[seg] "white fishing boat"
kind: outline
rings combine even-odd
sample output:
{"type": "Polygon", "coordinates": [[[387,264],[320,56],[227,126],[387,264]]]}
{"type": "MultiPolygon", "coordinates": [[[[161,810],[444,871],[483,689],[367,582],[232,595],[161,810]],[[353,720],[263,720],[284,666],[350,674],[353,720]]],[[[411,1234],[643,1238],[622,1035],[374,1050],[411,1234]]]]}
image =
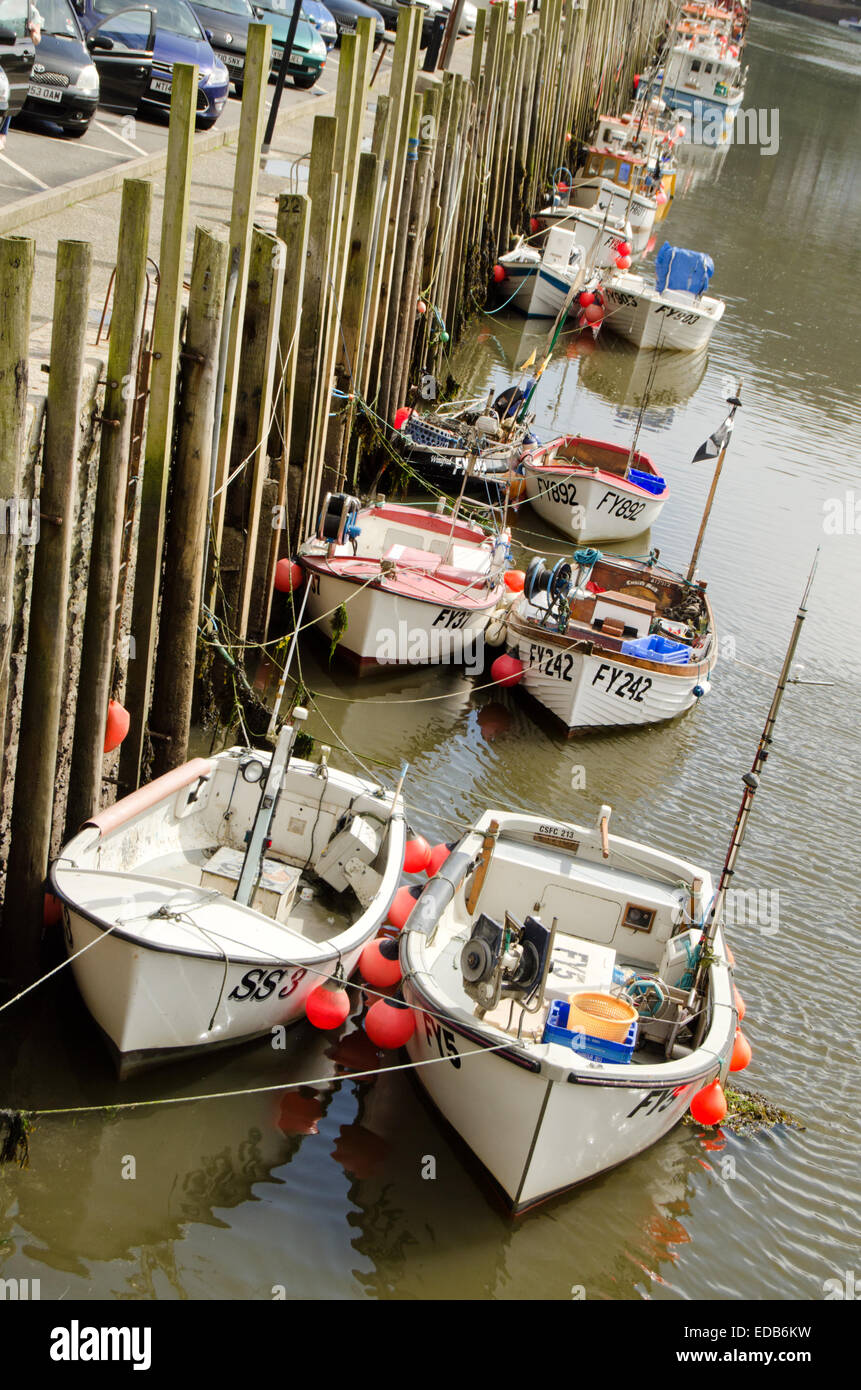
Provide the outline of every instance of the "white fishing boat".
{"type": "Polygon", "coordinates": [[[645,252],[653,228],[660,194],[662,206],[668,198],[661,187],[662,173],[654,170],[644,155],[616,149],[602,149],[589,145],[582,172],[562,182],[557,182],[553,206],[542,209],[537,216],[546,222],[558,222],[569,207],[591,210],[594,215],[630,225],[630,241],[633,256],[640,256],[645,252]]]}
{"type": "MultiPolygon", "coordinates": [[[[577,243],[586,255],[586,263],[591,269],[615,268],[620,252],[620,243],[632,244],[632,227],[627,219],[613,217],[604,212],[572,206],[567,195],[556,194],[552,204],[542,209],[531,223],[533,233],[539,233],[543,227],[562,228],[572,232],[577,243]]],[[[510,256],[515,257],[514,264],[535,265],[540,261],[540,250],[521,244],[510,256]],[[531,250],[531,258],[525,254],[531,250]]],[[[507,262],[504,256],[500,262],[507,267],[507,262]]]]}
{"type": "Polygon", "coordinates": [[[649,80],[651,91],[661,89],[664,101],[675,110],[690,112],[693,118],[691,137],[694,142],[715,146],[731,141],[732,128],[743,98],[745,75],[741,68],[738,45],[705,27],[674,45],[667,60],[666,74],[656,71],[649,80]]]}
{"type": "Polygon", "coordinates": [[[522,664],[521,687],[567,734],[651,724],[680,716],[708,693],[718,654],[714,620],[704,582],[690,583],[681,575],[652,563],[602,555],[598,550],[575,551],[572,565],[562,560],[550,569],[539,556],[531,561],[522,594],[507,618],[507,646],[522,664]]]}
{"type": "Polygon", "coordinates": [[[500,257],[498,263],[505,272],[505,278],[501,283],[512,305],[527,317],[555,318],[565,305],[573,286],[589,289],[592,283],[586,273],[586,253],[580,244],[576,232],[564,226],[552,226],[548,231],[543,246],[539,249],[521,241],[508,253],[500,257]]]}
{"type": "Polygon", "coordinates": [[[325,498],[317,534],[302,545],[297,556],[308,584],[307,605],[312,620],[359,672],[396,665],[456,664],[471,658],[491,615],[505,591],[503,579],[509,532],[491,535],[480,526],[443,511],[383,502],[361,507],[357,499],[339,494],[325,498]]]}
{"type": "Polygon", "coordinates": [[[184,764],[93,816],[63,848],[50,871],[51,890],[63,904],[66,944],[82,998],[108,1041],[121,1077],[156,1064],[264,1036],[302,1017],[309,992],[342,969],[347,976],[355,969],[362,948],[386,918],[402,869],[406,833],[400,796],[327,765],[289,757],[296,724],[285,725],[273,754],[240,747],[184,764]]]}
{"type": "Polygon", "coordinates": [[[578,543],[621,540],[639,535],[653,525],[670,495],[670,489],[648,456],[622,446],[572,435],[558,437],[537,448],[531,448],[521,456],[518,466],[524,477],[528,502],[541,517],[562,534],[578,543]]]}
{"type": "Polygon", "coordinates": [[[456,848],[420,897],[400,937],[404,1000],[417,1010],[416,1030],[406,1047],[418,1079],[439,1110],[481,1163],[514,1215],[622,1163],[656,1143],[683,1117],[696,1093],[728,1072],[737,1025],[732,978],[719,925],[713,929],[707,966],[698,974],[698,953],[714,885],[708,870],[660,849],[608,833],[610,807],[604,806],[596,829],[561,822],[552,812],[543,817],[489,809],[456,848]],[[620,1017],[622,1042],[607,1039],[614,1026],[597,1021],[600,1013],[620,1017]]]}
{"type": "Polygon", "coordinates": [[[656,259],[654,285],[637,272],[616,270],[605,276],[602,283],[606,307],[604,319],[608,331],[627,340],[639,348],[660,348],[675,351],[691,352],[706,347],[725,310],[725,302],[706,293],[714,268],[711,258],[701,253],[687,251],[664,243],[656,259]]]}

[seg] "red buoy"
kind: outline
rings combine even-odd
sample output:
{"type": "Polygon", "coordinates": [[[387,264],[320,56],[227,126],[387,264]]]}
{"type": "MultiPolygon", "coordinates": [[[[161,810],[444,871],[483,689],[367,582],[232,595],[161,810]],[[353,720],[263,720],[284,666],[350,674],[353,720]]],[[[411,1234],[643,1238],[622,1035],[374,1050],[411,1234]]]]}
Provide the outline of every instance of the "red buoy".
{"type": "Polygon", "coordinates": [[[587,322],[593,326],[601,322],[603,318],[603,310],[598,304],[592,303],[584,309],[584,316],[587,322]]]}
{"type": "Polygon", "coordinates": [[[534,234],[540,231],[543,225],[541,220],[533,216],[531,216],[529,224],[531,233],[534,234]]]}
{"type": "Polygon", "coordinates": [[[522,592],[525,581],[525,572],[518,569],[512,569],[504,573],[504,582],[506,587],[512,592],[522,592]]]}
{"type": "Polygon", "coordinates": [[[274,578],[274,587],[277,592],[288,594],[299,588],[303,582],[304,574],[301,566],[285,556],[276,563],[274,578]]]}
{"type": "Polygon", "coordinates": [[[364,1026],[368,1036],[376,1046],[387,1049],[395,1050],[401,1047],[412,1037],[415,1030],[415,1018],[412,1009],[400,1001],[379,998],[369,1009],[364,1020],[364,1026]]]}
{"type": "Polygon", "coordinates": [[[628,255],[619,255],[616,259],[616,265],[619,270],[627,270],[631,265],[631,257],[628,255]]]}
{"type": "Polygon", "coordinates": [[[590,291],[582,291],[579,296],[579,303],[581,307],[585,309],[595,302],[595,294],[590,291]]]}
{"type": "Polygon", "coordinates": [[[565,183],[560,181],[557,185],[557,191],[560,193],[569,192],[569,185],[565,183]]]}
{"type": "Polygon", "coordinates": [[[742,1022],[746,1013],[746,1006],[743,998],[734,983],[732,984],[734,1002],[738,1017],[739,1022],[742,1022]]]}
{"type": "Polygon", "coordinates": [[[106,754],[115,750],[123,741],[127,735],[130,727],[130,714],[118,701],[111,699],[109,703],[106,722],[104,748],[106,754]]]}
{"type": "Polygon", "coordinates": [[[616,248],[617,255],[622,256],[630,256],[632,253],[632,248],[631,244],[624,240],[619,242],[616,248]]]}
{"type": "Polygon", "coordinates": [[[421,891],[419,886],[415,885],[411,887],[405,886],[398,889],[394,896],[386,921],[390,925],[399,930],[403,928],[410,914],[421,891]]]}
{"type": "Polygon", "coordinates": [[[499,263],[494,265],[493,272],[493,278],[496,283],[502,283],[507,277],[507,272],[504,266],[499,263]]]}
{"type": "Polygon", "coordinates": [[[395,429],[401,430],[412,413],[412,409],[402,405],[395,413],[393,423],[395,429]]]}
{"type": "Polygon", "coordinates": [[[455,842],[450,843],[441,843],[432,847],[426,871],[428,878],[434,877],[450,854],[455,842]]]}
{"type": "Polygon", "coordinates": [[[359,966],[363,979],[371,986],[381,989],[388,988],[398,983],[402,977],[399,961],[399,948],[397,940],[389,937],[378,937],[365,946],[360,957],[359,966]]]}
{"type": "Polygon", "coordinates": [[[752,1048],[739,1027],[735,1033],[735,1037],[729,1070],[735,1072],[744,1070],[749,1064],[752,1058],[752,1048]]]}
{"type": "Polygon", "coordinates": [[[419,316],[423,316],[427,311],[427,304],[420,298],[417,302],[417,312],[419,316]]]}
{"type": "Polygon", "coordinates": [[[43,925],[50,927],[57,925],[62,920],[62,904],[61,900],[52,894],[45,892],[43,906],[43,925]]]}
{"type": "Polygon", "coordinates": [[[717,1079],[712,1083],[695,1094],[690,1104],[690,1112],[695,1121],[703,1125],[709,1126],[718,1124],[725,1118],[727,1111],[727,1102],[720,1083],[717,1079]]]}
{"type": "Polygon", "coordinates": [[[491,666],[491,680],[505,687],[510,687],[518,684],[522,677],[524,668],[523,663],[517,658],[508,654],[503,654],[495,659],[491,666]]]}
{"type": "Polygon", "coordinates": [[[309,1022],[315,1027],[322,1030],[334,1030],[344,1023],[350,1012],[350,1001],[347,991],[337,982],[331,979],[314,988],[309,994],[305,1003],[305,1011],[309,1022]]]}
{"type": "Polygon", "coordinates": [[[430,845],[424,837],[418,836],[406,842],[403,866],[404,872],[411,874],[423,872],[427,865],[431,850],[430,845]]]}

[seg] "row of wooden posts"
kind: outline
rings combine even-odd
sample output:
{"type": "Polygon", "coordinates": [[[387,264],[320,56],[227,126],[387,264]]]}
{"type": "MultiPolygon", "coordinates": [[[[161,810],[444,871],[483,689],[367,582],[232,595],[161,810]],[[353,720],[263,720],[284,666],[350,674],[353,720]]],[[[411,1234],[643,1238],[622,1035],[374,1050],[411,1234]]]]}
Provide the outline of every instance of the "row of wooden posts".
{"type": "MultiPolygon", "coordinates": [[[[229,231],[195,228],[189,286],[184,285],[198,72],[191,66],[174,69],[156,297],[147,291],[152,186],[130,178],[123,187],[108,353],[96,431],[98,466],[89,498],[80,483],[92,248],[85,241],[58,243],[53,331],[40,457],[40,537],[27,567],[7,526],[0,537],[0,757],[10,816],[0,951],[0,978],[20,985],[38,972],[46,868],[58,845],[106,800],[185,760],[202,633],[235,660],[268,629],[275,564],[312,526],[324,491],[357,486],[386,458],[388,424],[421,372],[442,375],[452,341],[484,295],[489,269],[547,192],[549,177],[588,132],[598,109],[625,107],[633,73],[653,49],[666,21],[667,0],[545,0],[536,22],[520,2],[510,22],[506,3],[478,12],[470,76],[419,72],[421,10],[407,6],[399,19],[388,90],[377,96],[371,131],[366,133],[373,34],[370,20],[342,38],[334,116],[316,116],[305,192],[280,195],[274,227],[255,224],[270,47],[269,27],[250,26],[229,231]],[[86,536],[86,609],[80,642],[70,643],[67,619],[74,557],[86,536]],[[107,711],[113,697],[129,712],[129,730],[116,755],[105,757],[107,711]],[[59,730],[71,720],[74,735],[58,759],[59,730]],[[17,658],[24,671],[22,691],[9,679],[17,658]]],[[[28,356],[35,245],[29,237],[0,238],[0,498],[20,496],[28,447],[28,356]]]]}

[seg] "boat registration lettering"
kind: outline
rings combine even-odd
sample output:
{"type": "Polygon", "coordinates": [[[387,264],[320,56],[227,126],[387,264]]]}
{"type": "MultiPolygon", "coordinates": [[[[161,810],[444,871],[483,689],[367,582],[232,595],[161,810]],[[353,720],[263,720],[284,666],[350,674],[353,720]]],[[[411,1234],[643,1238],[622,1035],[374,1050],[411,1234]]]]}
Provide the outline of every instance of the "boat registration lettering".
{"type": "Polygon", "coordinates": [[[651,678],[643,674],[635,676],[633,672],[624,668],[618,668],[611,664],[602,662],[592,680],[592,685],[603,684],[605,680],[604,693],[611,694],[641,703],[652,686],[653,682],[651,678]]]}
{"type": "Polygon", "coordinates": [[[549,497],[555,504],[576,506],[576,485],[572,482],[548,479],[538,476],[536,480],[539,488],[539,495],[549,497]]]}
{"type": "MultiPolygon", "coordinates": [[[[270,996],[288,973],[288,968],[278,968],[269,970],[265,967],[257,967],[247,972],[227,997],[231,1000],[239,1002],[243,1001],[260,1002],[270,996]]],[[[297,968],[288,981],[278,992],[278,998],[286,998],[295,991],[301,981],[308,973],[305,968],[297,968]]]]}
{"type": "Polygon", "coordinates": [[[572,682],[573,656],[569,653],[554,653],[554,648],[530,643],[529,654],[529,666],[537,668],[542,674],[568,682],[572,682]]]}
{"type": "Polygon", "coordinates": [[[561,847],[575,854],[579,849],[580,841],[575,837],[575,832],[565,827],[548,824],[539,826],[538,832],[533,835],[534,841],[561,847]]]}
{"type": "Polygon", "coordinates": [[[636,297],[630,294],[619,291],[615,289],[607,288],[605,292],[609,300],[618,306],[636,308],[638,304],[636,297]]]}
{"type": "Polygon", "coordinates": [[[468,610],[459,610],[447,608],[442,609],[431,625],[435,628],[440,627],[447,631],[460,630],[465,626],[469,615],[468,610]]]}
{"type": "Polygon", "coordinates": [[[666,1088],[649,1090],[638,1103],[628,1114],[627,1118],[631,1118],[641,1112],[651,1115],[658,1114],[667,1109],[676,1098],[679,1088],[670,1089],[666,1088]]]}
{"type": "Polygon", "coordinates": [[[608,514],[623,520],[635,521],[645,509],[646,503],[622,495],[612,489],[608,489],[599,503],[596,510],[600,512],[605,503],[609,502],[608,514]]]}
{"type": "Polygon", "coordinates": [[[700,316],[697,314],[680,310],[668,305],[661,305],[656,308],[656,314],[662,314],[667,318],[689,325],[696,324],[699,320],[700,316]]]}
{"type": "Polygon", "coordinates": [[[461,1068],[461,1059],[457,1047],[454,1033],[449,1029],[442,1026],[439,1021],[427,1014],[423,1015],[426,1035],[429,1041],[436,1044],[440,1058],[449,1060],[456,1070],[461,1068]]]}

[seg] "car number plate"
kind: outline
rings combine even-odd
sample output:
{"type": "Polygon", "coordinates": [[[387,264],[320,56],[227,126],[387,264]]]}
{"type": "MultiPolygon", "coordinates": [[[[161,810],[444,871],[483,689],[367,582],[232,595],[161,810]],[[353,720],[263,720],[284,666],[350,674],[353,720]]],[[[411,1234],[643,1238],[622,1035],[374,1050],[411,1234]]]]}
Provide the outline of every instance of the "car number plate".
{"type": "Polygon", "coordinates": [[[240,68],[244,66],[244,59],[241,55],[232,53],[230,54],[224,53],[222,56],[224,61],[228,66],[233,67],[240,68]]]}
{"type": "Polygon", "coordinates": [[[28,95],[38,99],[59,102],[62,100],[62,90],[36,83],[30,83],[28,89],[28,95]]]}
{"type": "Polygon", "coordinates": [[[167,94],[171,94],[172,90],[172,82],[159,79],[154,79],[151,83],[151,89],[157,92],[167,94]]]}

